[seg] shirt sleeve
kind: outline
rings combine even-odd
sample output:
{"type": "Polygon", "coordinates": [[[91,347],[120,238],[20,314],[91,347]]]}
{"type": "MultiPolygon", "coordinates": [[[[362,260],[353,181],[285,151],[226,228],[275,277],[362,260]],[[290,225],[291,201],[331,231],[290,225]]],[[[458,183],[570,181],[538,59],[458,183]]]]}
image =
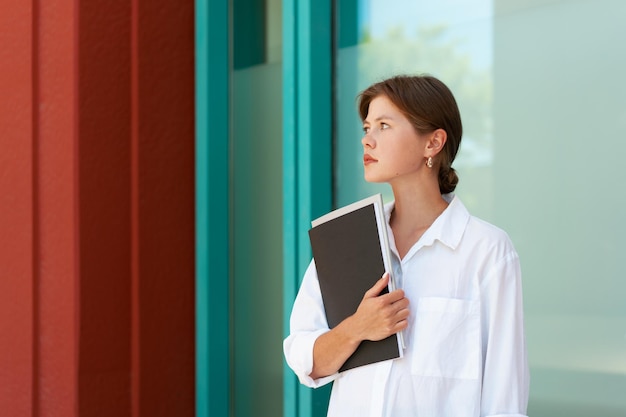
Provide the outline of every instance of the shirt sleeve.
{"type": "Polygon", "coordinates": [[[309,387],[316,388],[324,385],[337,378],[337,374],[313,380],[310,376],[313,368],[313,349],[316,339],[329,330],[324,309],[320,288],[314,261],[311,262],[305,273],[301,286],[294,302],[290,319],[290,335],[283,341],[283,346],[286,362],[298,377],[301,383],[309,387]]]}
{"type": "Polygon", "coordinates": [[[483,386],[481,402],[481,416],[498,417],[525,417],[527,412],[530,376],[529,372],[524,328],[521,272],[518,254],[512,251],[496,264],[482,286],[482,318],[481,322],[483,338],[483,386]]]}

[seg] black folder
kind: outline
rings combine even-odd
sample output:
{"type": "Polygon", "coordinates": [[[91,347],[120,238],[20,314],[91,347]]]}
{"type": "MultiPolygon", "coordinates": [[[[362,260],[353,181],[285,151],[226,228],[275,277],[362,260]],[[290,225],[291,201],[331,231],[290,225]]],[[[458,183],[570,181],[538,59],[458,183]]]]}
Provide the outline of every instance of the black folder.
{"type": "MultiPolygon", "coordinates": [[[[313,228],[309,231],[309,235],[318,276],[327,319],[330,328],[334,327],[349,316],[355,313],[366,291],[372,287],[381,277],[385,271],[391,272],[390,255],[381,194],[378,194],[332,212],[313,221],[313,228]]],[[[360,366],[391,359],[402,357],[402,343],[401,334],[396,334],[380,341],[363,341],[357,349],[340,368],[340,372],[360,366]]],[[[393,276],[390,285],[393,289],[393,276]]]]}

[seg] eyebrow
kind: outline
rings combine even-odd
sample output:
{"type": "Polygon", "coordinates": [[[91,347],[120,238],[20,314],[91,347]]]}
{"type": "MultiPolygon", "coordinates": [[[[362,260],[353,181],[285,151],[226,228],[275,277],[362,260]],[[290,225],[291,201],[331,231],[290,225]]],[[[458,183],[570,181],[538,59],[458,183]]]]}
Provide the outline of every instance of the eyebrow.
{"type": "MultiPolygon", "coordinates": [[[[384,114],[380,116],[373,120],[373,122],[375,122],[386,119],[390,120],[394,120],[394,118],[390,116],[384,114]]],[[[362,122],[367,123],[371,123],[366,119],[362,122]]]]}

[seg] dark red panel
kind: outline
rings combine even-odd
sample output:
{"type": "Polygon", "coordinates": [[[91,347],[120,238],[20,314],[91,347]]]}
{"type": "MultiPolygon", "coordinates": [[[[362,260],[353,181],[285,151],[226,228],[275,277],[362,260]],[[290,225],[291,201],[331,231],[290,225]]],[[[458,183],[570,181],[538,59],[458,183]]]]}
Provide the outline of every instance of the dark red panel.
{"type": "Polygon", "coordinates": [[[138,48],[137,58],[138,132],[137,143],[138,213],[139,297],[141,301],[139,313],[141,372],[140,400],[141,416],[195,416],[195,333],[194,200],[194,2],[190,0],[179,1],[165,0],[138,0],[138,48]]]}
{"type": "Polygon", "coordinates": [[[79,338],[79,412],[80,417],[131,416],[130,372],[131,364],[131,193],[130,182],[131,92],[130,61],[131,9],[129,0],[83,0],[78,2],[78,63],[77,67],[78,109],[77,155],[78,164],[79,274],[80,313],[79,338]]]}

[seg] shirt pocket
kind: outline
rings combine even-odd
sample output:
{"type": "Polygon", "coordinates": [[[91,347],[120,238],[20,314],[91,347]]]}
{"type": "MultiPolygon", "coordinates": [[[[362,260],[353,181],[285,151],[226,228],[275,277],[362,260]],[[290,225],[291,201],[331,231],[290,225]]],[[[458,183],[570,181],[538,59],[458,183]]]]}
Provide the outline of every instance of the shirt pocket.
{"type": "Polygon", "coordinates": [[[426,297],[418,299],[415,328],[412,364],[412,373],[421,376],[466,379],[478,379],[481,359],[480,344],[480,322],[478,301],[470,301],[457,299],[430,297],[426,297]]]}

